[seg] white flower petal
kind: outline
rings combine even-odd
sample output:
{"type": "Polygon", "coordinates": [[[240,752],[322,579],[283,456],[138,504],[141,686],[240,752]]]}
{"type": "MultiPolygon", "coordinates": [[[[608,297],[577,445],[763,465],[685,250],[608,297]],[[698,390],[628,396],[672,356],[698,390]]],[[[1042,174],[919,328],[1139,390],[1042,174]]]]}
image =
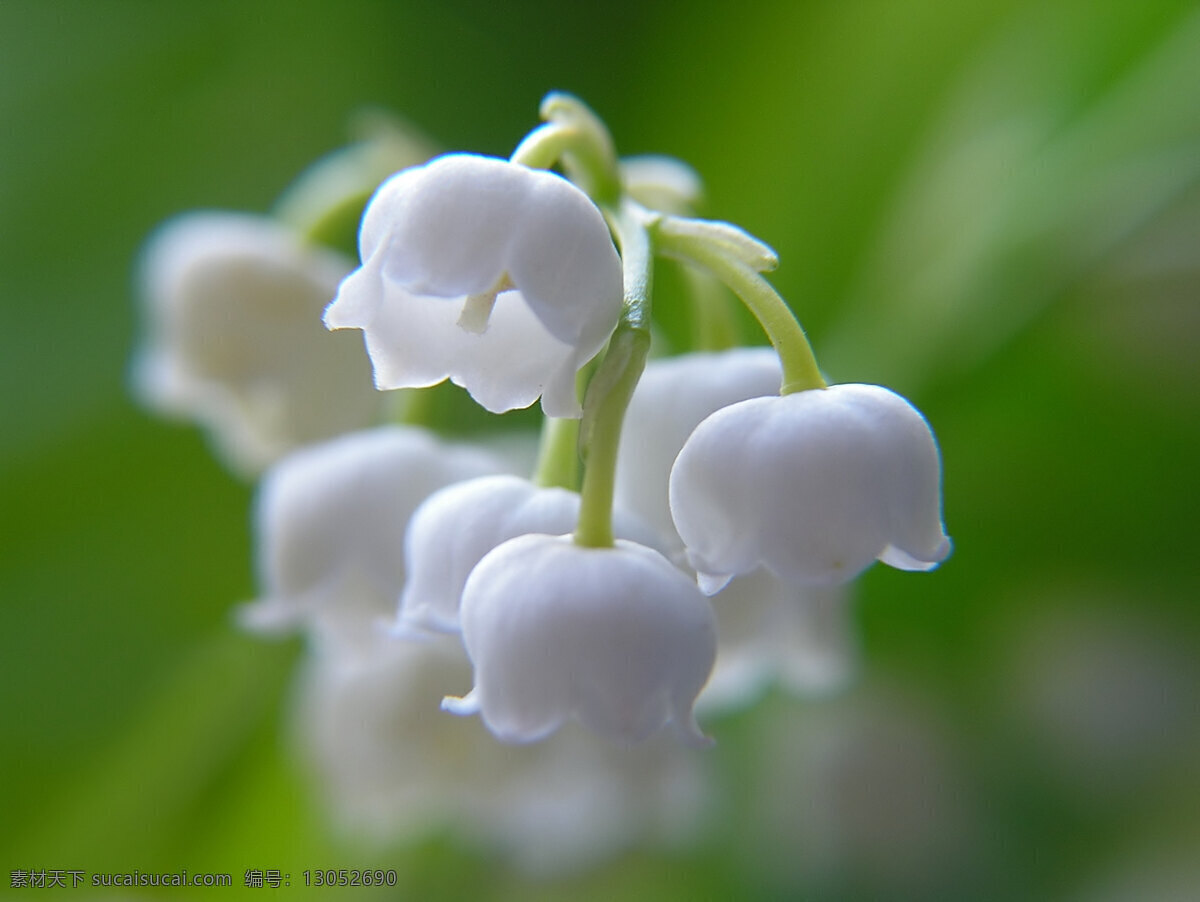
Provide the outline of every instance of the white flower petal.
{"type": "Polygon", "coordinates": [[[560,176],[492,158],[456,153],[399,173],[383,185],[367,207],[359,237],[363,266],[344,281],[324,317],[328,328],[362,328],[379,388],[424,387],[450,378],[493,413],[528,406],[541,395],[545,411],[552,416],[580,416],[574,385],[576,372],[603,347],[619,316],[622,293],[621,265],[600,210],[579,190],[560,176]],[[460,317],[483,308],[498,291],[494,307],[478,328],[466,329],[460,317]]]}
{"type": "Polygon", "coordinates": [[[379,388],[426,387],[448,379],[467,389],[479,404],[494,413],[527,407],[545,392],[543,408],[551,416],[578,416],[580,409],[575,387],[575,349],[553,338],[529,309],[519,292],[502,292],[498,297],[485,333],[473,333],[457,326],[461,306],[439,299],[405,294],[393,285],[384,289],[389,302],[378,309],[366,333],[368,352],[376,362],[375,378],[379,388]],[[565,407],[560,384],[565,383],[567,395],[565,407]]]}
{"type": "Polygon", "coordinates": [[[668,483],[672,466],[682,446],[701,421],[719,409],[749,398],[778,394],[782,377],[778,356],[770,347],[757,347],[710,353],[698,353],[650,361],[631,399],[622,430],[621,447],[615,485],[616,504],[635,513],[666,535],[676,534],[668,502],[668,483]]]}
{"type": "Polygon", "coordinates": [[[543,738],[571,719],[620,742],[641,741],[670,721],[692,743],[707,742],[695,723],[691,708],[711,669],[715,653],[715,624],[710,606],[688,578],[654,550],[619,540],[615,548],[584,548],[567,536],[525,535],[505,543],[488,554],[473,571],[464,590],[461,614],[464,643],[475,668],[474,695],[486,726],[503,741],[528,742],[543,738]]]}
{"type": "Polygon", "coordinates": [[[900,569],[925,571],[935,567],[951,553],[951,543],[944,533],[941,521],[941,476],[940,457],[936,442],[927,421],[908,401],[880,386],[855,384],[842,386],[855,400],[860,410],[869,411],[877,424],[877,434],[887,440],[886,458],[891,468],[889,480],[892,519],[889,545],[879,557],[882,561],[900,569]]]}
{"type": "Polygon", "coordinates": [[[670,477],[670,503],[675,522],[696,569],[708,574],[745,573],[762,564],[785,580],[802,585],[830,585],[851,579],[878,557],[903,562],[888,546],[902,547],[906,556],[934,564],[950,551],[941,523],[940,459],[928,424],[903,398],[877,386],[836,385],[829,388],[740,402],[717,412],[701,423],[683,448],[670,477]]]}
{"type": "MultiPolygon", "coordinates": [[[[408,577],[400,602],[400,620],[410,625],[438,631],[459,630],[459,606],[463,589],[472,570],[487,553],[509,539],[531,533],[558,535],[574,531],[579,516],[580,494],[560,488],[539,488],[524,478],[498,474],[461,482],[435,492],[417,509],[409,525],[405,543],[405,558],[408,577]]],[[[614,531],[618,538],[633,540],[662,551],[660,538],[640,521],[619,510],[614,513],[614,531]]]]}

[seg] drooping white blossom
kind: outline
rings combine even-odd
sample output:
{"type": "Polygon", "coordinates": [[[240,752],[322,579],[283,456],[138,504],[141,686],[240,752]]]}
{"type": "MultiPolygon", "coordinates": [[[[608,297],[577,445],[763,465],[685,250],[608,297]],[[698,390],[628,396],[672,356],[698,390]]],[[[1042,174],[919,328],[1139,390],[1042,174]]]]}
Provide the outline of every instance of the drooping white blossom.
{"type": "Polygon", "coordinates": [[[237,469],[254,473],[296,447],[370,425],[378,413],[379,396],[372,386],[369,362],[359,345],[347,336],[331,335],[321,326],[321,312],[352,264],[341,255],[303,244],[299,237],[267,217],[222,212],[184,214],[161,227],[148,242],[141,257],[141,284],[145,307],[146,336],[132,371],[136,389],[145,401],[160,411],[196,420],[209,430],[220,452],[237,469]]]}
{"type": "Polygon", "coordinates": [[[556,174],[473,154],[450,154],[397,174],[382,185],[365,210],[359,241],[363,265],[343,282],[324,317],[329,329],[362,328],[379,389],[429,386],[450,378],[492,413],[530,406],[540,395],[545,412],[553,416],[579,416],[580,409],[575,392],[575,373],[602,348],[618,319],[622,296],[622,267],[601,213],[582,191],[556,174]]]}
{"type": "Polygon", "coordinates": [[[503,470],[502,464],[480,447],[445,444],[423,429],[390,425],[352,434],[298,451],[282,460],[265,475],[258,492],[255,521],[257,565],[262,598],[240,610],[241,624],[257,631],[272,632],[302,627],[316,631],[319,640],[365,642],[382,633],[378,622],[391,613],[404,583],[403,543],[408,521],[415,508],[432,492],[453,482],[503,470]]]}
{"type": "MultiPolygon", "coordinates": [[[[799,587],[783,582],[761,568],[732,580],[712,601],[718,624],[718,653],[713,673],[697,704],[705,712],[727,711],[756,702],[772,684],[798,695],[821,694],[846,683],[856,660],[846,593],[839,587],[799,587]]],[[[622,433],[616,488],[617,503],[637,513],[681,546],[668,505],[668,478],[679,451],[699,423],[719,409],[748,398],[777,395],[782,377],[778,356],[769,346],[690,354],[650,361],[631,399],[622,433]]]]}
{"type": "Polygon", "coordinates": [[[848,595],[844,586],[793,586],[761,568],[733,579],[711,599],[717,619],[718,651],[713,673],[697,702],[697,709],[703,714],[740,710],[756,703],[774,686],[798,697],[824,696],[845,687],[856,674],[857,647],[848,595]]]}
{"type": "MultiPolygon", "coordinates": [[[[415,627],[440,631],[458,631],[461,594],[472,570],[489,551],[508,540],[529,533],[559,535],[573,531],[579,518],[580,494],[561,488],[539,488],[527,480],[509,475],[494,475],[457,483],[435,492],[417,509],[410,523],[405,542],[407,580],[400,602],[398,628],[415,627]]],[[[620,538],[629,539],[661,550],[662,541],[649,527],[622,511],[614,512],[614,533],[620,538]]]]}
{"type": "Polygon", "coordinates": [[[876,559],[905,570],[930,570],[949,555],[951,546],[942,526],[940,456],[933,434],[923,416],[906,400],[881,386],[844,384],[777,397],[751,399],[726,407],[701,422],[681,450],[671,474],[669,492],[673,518],[706,592],[718,591],[731,576],[764,566],[786,581],[804,585],[828,585],[849,581],[876,559]]]}
{"type": "Polygon", "coordinates": [[[782,378],[778,356],[769,346],[690,354],[649,361],[630,401],[622,429],[620,454],[615,483],[616,505],[633,512],[666,535],[676,536],[668,500],[668,481],[676,456],[698,424],[715,411],[745,399],[778,394],[782,378]]]}
{"type": "Polygon", "coordinates": [[[712,608],[690,579],[656,551],[621,539],[611,548],[580,547],[570,536],[525,535],[504,543],[485,556],[472,572],[463,592],[461,618],[463,640],[475,670],[474,689],[464,698],[447,698],[442,704],[455,714],[480,714],[491,732],[506,742],[532,742],[546,737],[572,718],[599,733],[620,742],[638,742],[670,722],[688,743],[706,744],[691,709],[712,668],[717,644],[712,608]]]}

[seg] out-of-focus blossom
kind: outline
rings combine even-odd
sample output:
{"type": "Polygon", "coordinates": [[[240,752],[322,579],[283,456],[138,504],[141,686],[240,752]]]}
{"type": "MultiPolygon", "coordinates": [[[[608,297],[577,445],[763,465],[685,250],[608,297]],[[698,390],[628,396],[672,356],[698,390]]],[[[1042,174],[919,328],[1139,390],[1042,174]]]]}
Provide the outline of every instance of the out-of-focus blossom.
{"type": "Polygon", "coordinates": [[[623,188],[631,198],[650,209],[681,215],[690,215],[704,193],[700,177],[690,166],[672,157],[654,154],[622,158],[619,165],[623,188]]]}
{"type": "Polygon", "coordinates": [[[761,569],[733,580],[711,599],[717,619],[718,647],[716,663],[711,677],[698,700],[697,707],[703,714],[739,709],[758,702],[767,690],[775,685],[796,696],[823,695],[844,687],[853,676],[857,662],[857,651],[846,590],[841,586],[795,588],[761,569]]]}
{"type": "Polygon", "coordinates": [[[1118,592],[1099,597],[1084,587],[1048,594],[1042,591],[1036,615],[1027,616],[1010,639],[1005,676],[1012,693],[1005,701],[1011,717],[1008,734],[1020,737],[1021,751],[1035,753],[1037,766],[1053,777],[1061,787],[1089,800],[1089,804],[1118,804],[1148,790],[1165,774],[1183,770],[1200,775],[1200,724],[1194,714],[1200,706],[1200,663],[1172,619],[1145,612],[1142,598],[1123,599],[1118,592]]]}
{"type": "Polygon", "coordinates": [[[159,228],[145,247],[140,264],[146,334],[133,371],[135,387],[145,401],[160,411],[196,420],[208,429],[221,454],[240,471],[256,472],[294,448],[370,425],[378,415],[379,397],[371,385],[370,364],[359,345],[345,336],[331,335],[321,327],[322,311],[353,264],[342,256],[303,243],[298,236],[269,218],[237,213],[203,212],[183,215],[159,228]]]}
{"type": "Polygon", "coordinates": [[[777,709],[758,721],[751,783],[738,787],[755,818],[740,839],[765,883],[788,887],[788,894],[801,897],[915,899],[968,897],[979,850],[980,815],[951,738],[949,726],[929,700],[909,692],[865,686],[834,701],[808,704],[802,708],[777,709]]]}
{"type": "Polygon", "coordinates": [[[392,613],[405,579],[402,548],[410,515],[430,493],[450,483],[502,470],[502,464],[481,447],[444,444],[424,430],[396,425],[355,433],[298,451],[281,461],[266,474],[258,492],[255,524],[257,563],[262,597],[239,611],[242,625],[257,631],[273,632],[300,627],[314,629],[322,640],[365,642],[380,633],[379,621],[392,613]]]}
{"type": "Polygon", "coordinates": [[[457,639],[432,635],[427,642],[395,642],[371,646],[367,653],[313,655],[307,661],[295,694],[293,723],[302,757],[331,814],[345,833],[382,842],[417,838],[450,829],[467,842],[502,853],[521,870],[558,875],[591,865],[627,848],[681,844],[691,839],[712,793],[708,759],[662,736],[631,748],[602,743],[577,725],[568,725],[541,743],[518,746],[496,743],[478,720],[448,716],[437,707],[447,687],[468,685],[471,670],[457,639]]]}
{"type": "Polygon", "coordinates": [[[426,387],[450,378],[492,413],[529,406],[540,396],[547,415],[579,416],[574,374],[602,348],[616,324],[622,300],[622,267],[601,213],[582,191],[558,175],[489,157],[454,153],[399,173],[382,185],[365,210],[360,235],[362,266],[344,281],[324,317],[329,329],[362,328],[378,388],[426,387]]]}

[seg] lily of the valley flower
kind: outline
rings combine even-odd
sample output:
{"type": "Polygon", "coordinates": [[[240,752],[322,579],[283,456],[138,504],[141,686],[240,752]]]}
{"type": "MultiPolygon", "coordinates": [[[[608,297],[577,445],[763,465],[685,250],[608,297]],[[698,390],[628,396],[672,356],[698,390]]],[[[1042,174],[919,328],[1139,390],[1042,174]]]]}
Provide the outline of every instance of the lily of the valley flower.
{"type": "Polygon", "coordinates": [[[260,487],[256,506],[257,562],[263,597],[240,610],[241,623],[248,628],[267,633],[302,627],[315,631],[318,641],[364,643],[379,635],[378,622],[391,613],[405,580],[402,546],[411,512],[432,492],[453,482],[503,470],[503,465],[484,450],[475,447],[447,445],[420,428],[390,426],[351,434],[295,452],[268,471],[260,487]]]}
{"type": "MultiPolygon", "coordinates": [[[[527,480],[509,475],[494,475],[457,483],[433,493],[414,513],[405,538],[405,558],[408,577],[400,603],[398,630],[402,635],[408,627],[451,632],[459,630],[459,606],[463,589],[472,570],[489,551],[508,540],[529,533],[560,535],[571,531],[579,519],[580,495],[562,488],[539,488],[527,480]]],[[[656,533],[634,518],[617,510],[614,527],[617,536],[657,548],[661,543],[656,533]]]]}
{"type": "MultiPolygon", "coordinates": [[[[755,702],[773,684],[800,696],[821,693],[844,684],[853,670],[855,656],[846,593],[839,587],[796,587],[761,569],[735,578],[712,599],[718,625],[718,653],[712,676],[697,702],[700,710],[710,712],[733,710],[755,702]]],[[[684,355],[650,362],[631,399],[622,433],[622,454],[616,480],[617,502],[639,514],[681,546],[668,506],[668,479],[676,457],[696,426],[715,411],[748,398],[777,395],[781,380],[779,357],[769,346],[684,355]]]]}
{"type": "Polygon", "coordinates": [[[359,241],[363,265],[343,282],[324,316],[329,329],[362,328],[378,388],[426,387],[450,378],[493,413],[529,406],[540,396],[544,410],[551,416],[579,416],[580,409],[575,392],[575,373],[601,349],[617,322],[622,298],[622,268],[601,212],[582,191],[558,175],[498,159],[468,154],[451,154],[397,174],[382,185],[365,210],[359,241]]]}
{"type": "Polygon", "coordinates": [[[254,473],[298,446],[370,425],[377,414],[379,399],[371,383],[369,362],[356,342],[321,329],[320,314],[352,263],[338,254],[304,245],[297,236],[269,218],[237,213],[207,212],[184,215],[159,228],[142,254],[142,285],[146,306],[147,338],[133,369],[136,388],[147,402],[163,412],[195,419],[210,430],[223,455],[238,469],[254,473]]]}
{"type": "Polygon", "coordinates": [[[649,361],[630,401],[622,429],[620,454],[615,483],[615,496],[618,506],[630,510],[666,535],[676,536],[668,502],[668,481],[676,456],[697,425],[709,415],[726,406],[750,398],[778,394],[782,374],[778,356],[769,346],[708,353],[697,353],[649,361]]]}
{"type": "Polygon", "coordinates": [[[903,570],[930,570],[947,557],[952,549],[941,522],[940,458],[935,439],[925,419],[909,402],[887,389],[873,385],[843,384],[780,396],[743,401],[716,412],[700,424],[682,449],[670,476],[670,503],[674,520],[706,592],[717,592],[733,575],[748,572],[761,565],[789,582],[811,585],[828,585],[849,581],[876,559],[903,570]]]}
{"type": "Polygon", "coordinates": [[[570,536],[526,535],[504,543],[488,554],[472,572],[463,593],[461,615],[463,640],[475,671],[474,689],[464,698],[447,698],[442,705],[455,714],[480,714],[491,732],[506,742],[532,742],[547,736],[573,718],[593,730],[620,742],[640,742],[670,722],[689,743],[707,744],[694,719],[692,707],[712,668],[716,649],[715,623],[711,607],[692,581],[655,551],[620,539],[613,548],[578,546],[570,536]]]}

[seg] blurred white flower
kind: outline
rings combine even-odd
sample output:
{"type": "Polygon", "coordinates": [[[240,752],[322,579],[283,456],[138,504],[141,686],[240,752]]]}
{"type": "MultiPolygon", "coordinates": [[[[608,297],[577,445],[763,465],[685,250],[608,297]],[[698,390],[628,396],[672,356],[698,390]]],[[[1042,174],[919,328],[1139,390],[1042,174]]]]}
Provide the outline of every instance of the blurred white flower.
{"type": "Polygon", "coordinates": [[[718,643],[716,663],[711,677],[697,701],[697,709],[704,714],[737,710],[759,702],[766,691],[776,686],[795,696],[824,695],[845,687],[856,672],[857,650],[848,598],[843,586],[796,588],[761,569],[734,579],[711,599],[717,619],[718,643]]]}
{"type": "Polygon", "coordinates": [[[489,553],[472,572],[463,592],[461,618],[463,638],[475,671],[475,686],[465,698],[447,698],[442,704],[455,714],[480,714],[490,730],[503,741],[530,742],[546,737],[571,718],[614,740],[636,743],[671,722],[685,740],[696,745],[708,743],[694,720],[692,705],[711,672],[716,650],[715,621],[710,605],[691,580],[656,551],[619,539],[615,547],[597,548],[577,545],[570,536],[526,535],[506,542],[489,553]]]}
{"type": "Polygon", "coordinates": [[[498,159],[468,154],[451,154],[399,173],[383,184],[366,208],[359,237],[363,265],[344,281],[324,317],[329,329],[362,328],[378,388],[424,387],[450,379],[493,413],[529,406],[541,395],[543,408],[550,416],[579,416],[574,374],[603,347],[619,316],[622,297],[622,267],[601,212],[578,188],[559,176],[498,159]]]}
{"type": "Polygon", "coordinates": [[[669,490],[672,515],[704,590],[712,594],[733,576],[763,566],[784,580],[801,585],[830,585],[849,581],[876,559],[904,570],[930,570],[947,557],[952,549],[941,522],[940,454],[928,423],[908,401],[878,385],[842,384],[820,389],[740,402],[716,412],[699,425],[681,450],[671,474],[669,490]]]}
{"type": "Polygon", "coordinates": [[[380,633],[378,622],[392,613],[404,582],[403,540],[411,513],[431,492],[456,481],[503,470],[503,465],[481,447],[445,444],[423,429],[391,426],[355,433],[298,451],[278,463],[265,476],[258,491],[255,523],[257,566],[262,597],[239,611],[241,624],[253,630],[268,633],[303,627],[314,630],[318,641],[370,642],[380,633]]]}
{"type": "Polygon", "coordinates": [[[136,390],[146,402],[162,412],[197,420],[209,430],[220,452],[237,470],[254,473],[296,447],[370,425],[378,414],[379,398],[371,383],[370,364],[357,342],[329,334],[321,325],[322,311],[352,263],[338,254],[303,244],[298,236],[269,218],[237,213],[202,212],[183,215],[160,227],[145,246],[139,265],[147,332],[132,371],[136,390]]]}
{"type": "Polygon", "coordinates": [[[622,158],[619,163],[621,180],[625,192],[633,199],[649,209],[681,215],[690,215],[703,196],[703,187],[700,177],[690,166],[678,159],[663,155],[650,154],[622,158]]]}
{"type": "MultiPolygon", "coordinates": [[[[459,606],[464,586],[473,568],[490,551],[507,540],[531,533],[558,535],[573,531],[579,518],[580,494],[561,488],[539,488],[527,480],[511,475],[493,475],[457,483],[436,492],[423,502],[412,517],[404,543],[407,579],[401,599],[397,627],[404,634],[406,627],[455,632],[459,630],[459,606]]],[[[652,530],[619,510],[614,513],[615,535],[661,550],[662,542],[652,530]]]]}
{"type": "Polygon", "coordinates": [[[1162,613],[1165,607],[1152,589],[1128,597],[1084,584],[1077,587],[1021,588],[1023,601],[1034,595],[1034,604],[1011,609],[1028,611],[1014,623],[1015,633],[1004,642],[1008,717],[1007,733],[1040,771],[1045,771],[1062,791],[1087,799],[1094,810],[1144,796],[1167,774],[1188,772],[1200,778],[1200,722],[1194,714],[1200,707],[1200,662],[1180,623],[1162,613]]]}
{"type": "Polygon", "coordinates": [[[445,716],[437,707],[447,685],[467,684],[471,673],[460,643],[448,637],[433,637],[427,642],[381,642],[351,649],[326,647],[306,657],[295,689],[293,729],[301,755],[316,781],[326,805],[343,830],[400,841],[448,827],[460,813],[466,796],[472,790],[477,763],[495,746],[475,723],[445,716]]]}
{"type": "Polygon", "coordinates": [[[885,692],[868,684],[833,703],[779,709],[754,723],[748,745],[754,755],[744,770],[751,777],[737,786],[751,812],[746,831],[738,839],[763,882],[788,898],[961,899],[977,896],[982,815],[944,714],[929,698],[899,689],[892,683],[885,692]]]}
{"type": "Polygon", "coordinates": [[[599,742],[579,726],[571,724],[541,743],[519,746],[496,743],[478,720],[446,716],[437,706],[447,686],[469,684],[471,670],[457,638],[433,636],[426,642],[395,642],[371,646],[367,653],[313,655],[308,658],[294,697],[293,730],[303,759],[338,827],[357,838],[393,844],[450,829],[467,842],[501,853],[523,871],[558,875],[597,863],[615,853],[639,846],[677,846],[691,839],[709,800],[711,760],[673,742],[652,740],[629,749],[599,742]]]}

